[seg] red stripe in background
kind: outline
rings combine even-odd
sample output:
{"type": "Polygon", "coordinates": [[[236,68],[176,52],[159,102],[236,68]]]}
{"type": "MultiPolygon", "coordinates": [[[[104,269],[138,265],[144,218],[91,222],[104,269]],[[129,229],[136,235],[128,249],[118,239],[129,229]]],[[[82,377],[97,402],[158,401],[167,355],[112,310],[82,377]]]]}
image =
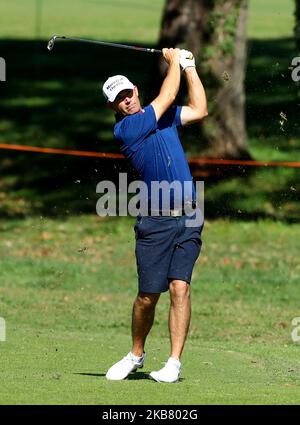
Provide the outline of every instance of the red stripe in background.
{"type": "MultiPolygon", "coordinates": [[[[0,144],[0,149],[15,150],[20,151],[35,152],[49,154],[56,154],[77,156],[86,157],[98,157],[103,158],[120,159],[125,157],[121,154],[109,153],[95,152],[91,151],[73,150],[66,149],[50,148],[31,146],[20,145],[4,144],[0,144]]],[[[217,165],[232,165],[264,167],[287,167],[300,168],[300,162],[274,161],[231,160],[219,159],[201,158],[193,157],[188,159],[189,164],[196,164],[200,165],[204,164],[217,165]]]]}

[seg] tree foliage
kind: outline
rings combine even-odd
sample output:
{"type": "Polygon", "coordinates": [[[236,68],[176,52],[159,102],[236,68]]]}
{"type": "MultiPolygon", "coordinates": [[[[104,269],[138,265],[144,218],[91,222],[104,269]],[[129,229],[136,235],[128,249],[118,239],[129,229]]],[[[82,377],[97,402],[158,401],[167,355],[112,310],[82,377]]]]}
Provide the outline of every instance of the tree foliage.
{"type": "Polygon", "coordinates": [[[295,0],[295,26],[294,30],[295,34],[295,38],[298,52],[300,55],[300,0],[295,0]]]}

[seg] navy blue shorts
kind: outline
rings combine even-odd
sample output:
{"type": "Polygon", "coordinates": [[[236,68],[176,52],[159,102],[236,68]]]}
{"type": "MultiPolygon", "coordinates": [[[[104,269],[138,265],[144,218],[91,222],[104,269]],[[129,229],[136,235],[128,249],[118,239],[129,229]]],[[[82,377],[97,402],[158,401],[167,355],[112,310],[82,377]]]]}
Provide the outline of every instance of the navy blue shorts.
{"type": "Polygon", "coordinates": [[[136,242],[136,248],[135,252],[136,256],[139,286],[139,292],[150,293],[161,293],[169,290],[169,282],[174,279],[182,280],[190,284],[194,265],[200,253],[202,243],[201,236],[203,225],[195,227],[185,227],[186,220],[192,218],[187,216],[174,217],[170,216],[138,216],[136,222],[135,228],[136,242]]]}

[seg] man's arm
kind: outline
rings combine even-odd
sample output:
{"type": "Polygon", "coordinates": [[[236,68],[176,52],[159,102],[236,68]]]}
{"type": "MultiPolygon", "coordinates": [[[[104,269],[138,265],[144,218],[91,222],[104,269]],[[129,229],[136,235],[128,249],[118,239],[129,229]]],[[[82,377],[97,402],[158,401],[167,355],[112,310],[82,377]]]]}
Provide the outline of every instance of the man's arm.
{"type": "Polygon", "coordinates": [[[187,66],[184,71],[183,70],[186,79],[188,91],[188,95],[189,99],[188,106],[183,106],[181,112],[181,121],[182,125],[187,125],[199,121],[203,118],[208,115],[207,106],[207,102],[204,88],[200,79],[197,73],[196,68],[192,66],[187,66]]]}
{"type": "Polygon", "coordinates": [[[154,109],[157,121],[159,120],[162,115],[166,112],[175,100],[179,89],[180,83],[181,72],[180,71],[180,49],[163,49],[163,55],[165,59],[169,66],[168,72],[165,78],[161,87],[159,95],[154,99],[151,103],[154,109]]]}

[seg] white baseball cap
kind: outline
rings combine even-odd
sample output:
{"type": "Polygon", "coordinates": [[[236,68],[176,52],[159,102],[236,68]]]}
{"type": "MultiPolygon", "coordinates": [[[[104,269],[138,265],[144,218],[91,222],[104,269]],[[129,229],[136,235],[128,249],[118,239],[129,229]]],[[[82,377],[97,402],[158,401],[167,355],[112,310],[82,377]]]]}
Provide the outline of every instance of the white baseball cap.
{"type": "Polygon", "coordinates": [[[133,89],[134,85],[128,80],[128,78],[122,75],[114,75],[116,76],[109,77],[105,82],[103,85],[103,93],[108,102],[114,102],[117,96],[122,90],[133,89]]]}

